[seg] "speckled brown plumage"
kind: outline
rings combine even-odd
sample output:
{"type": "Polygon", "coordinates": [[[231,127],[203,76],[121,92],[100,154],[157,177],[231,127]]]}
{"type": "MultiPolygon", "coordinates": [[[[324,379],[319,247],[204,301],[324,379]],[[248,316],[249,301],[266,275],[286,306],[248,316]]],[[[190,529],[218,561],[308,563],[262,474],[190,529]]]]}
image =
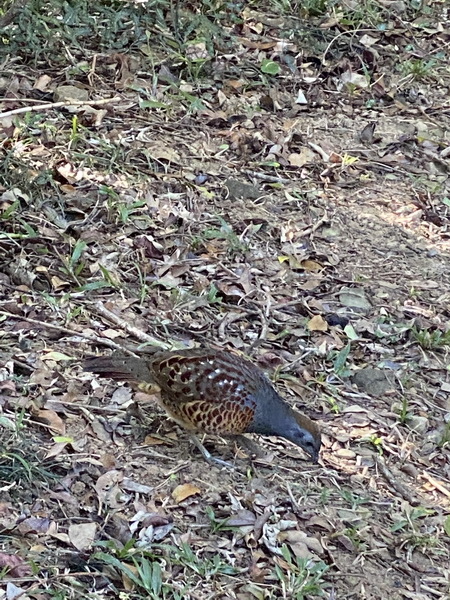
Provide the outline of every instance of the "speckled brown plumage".
{"type": "Polygon", "coordinates": [[[252,432],[285,437],[303,448],[316,461],[320,446],[320,433],[316,423],[292,409],[278,394],[263,373],[252,363],[232,353],[207,349],[190,349],[170,352],[158,352],[147,358],[113,356],[93,358],[86,361],[85,370],[118,380],[136,382],[143,391],[154,390],[156,385],[161,391],[161,403],[169,415],[178,423],[191,432],[199,432],[222,435],[234,435],[252,432]]]}

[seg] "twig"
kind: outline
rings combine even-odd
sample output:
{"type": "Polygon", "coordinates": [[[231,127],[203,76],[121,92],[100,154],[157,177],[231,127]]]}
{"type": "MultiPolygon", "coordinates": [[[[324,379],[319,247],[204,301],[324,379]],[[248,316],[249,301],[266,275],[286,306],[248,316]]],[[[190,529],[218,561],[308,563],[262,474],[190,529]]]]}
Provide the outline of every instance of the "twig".
{"type": "Polygon", "coordinates": [[[23,362],[14,358],[12,358],[13,363],[23,369],[29,372],[33,372],[34,371],[33,367],[32,367],[26,363],[23,362]]]}
{"type": "Polygon", "coordinates": [[[251,176],[261,180],[264,181],[275,183],[293,183],[294,179],[288,179],[276,176],[266,174],[252,171],[248,170],[244,170],[243,172],[251,176]]]}
{"type": "Polygon", "coordinates": [[[95,310],[102,316],[118,326],[134,337],[142,342],[150,343],[152,345],[166,350],[173,349],[174,345],[165,343],[135,327],[111,311],[104,307],[101,302],[96,302],[94,305],[95,310]]]}
{"type": "Polygon", "coordinates": [[[292,490],[290,486],[289,481],[286,481],[286,486],[293,510],[296,515],[301,517],[303,516],[303,512],[293,494],[292,490]]]}
{"type": "Polygon", "coordinates": [[[332,39],[323,53],[321,58],[321,62],[324,63],[327,55],[334,43],[341,37],[347,35],[358,34],[362,32],[366,33],[371,32],[380,33],[380,31],[376,29],[372,28],[360,28],[362,29],[357,29],[345,31],[341,32],[332,39]]]}
{"type": "Polygon", "coordinates": [[[449,498],[450,498],[450,492],[441,482],[437,480],[426,472],[425,471],[422,473],[422,477],[428,481],[431,485],[449,498]]]}
{"type": "Polygon", "coordinates": [[[234,322],[238,320],[242,319],[242,314],[234,314],[234,316],[231,312],[227,312],[221,321],[218,330],[218,335],[219,339],[224,339],[226,338],[225,329],[234,322]]]}
{"type": "Polygon", "coordinates": [[[59,331],[71,336],[77,336],[89,341],[106,346],[116,350],[127,351],[123,347],[108,339],[89,335],[57,325],[40,321],[19,315],[18,315],[4,311],[0,311],[0,316],[3,316],[17,320],[21,320],[38,326],[42,328],[59,331]]]}
{"type": "Polygon", "coordinates": [[[102,105],[114,102],[120,101],[121,97],[116,97],[99,100],[73,101],[64,101],[53,103],[49,103],[32,106],[23,107],[0,113],[0,119],[14,115],[35,111],[46,110],[70,106],[102,105]]]}
{"type": "Polygon", "coordinates": [[[322,217],[315,223],[311,226],[302,231],[298,236],[299,237],[303,237],[311,234],[318,230],[321,226],[329,221],[327,212],[325,210],[323,217],[322,217]]]}
{"type": "Polygon", "coordinates": [[[401,483],[396,480],[394,476],[381,458],[377,456],[375,459],[378,469],[383,476],[389,484],[396,491],[406,500],[413,506],[417,506],[420,502],[418,498],[416,497],[407,489],[401,483]]]}
{"type": "Polygon", "coordinates": [[[0,97],[0,102],[12,102],[17,103],[17,102],[34,104],[41,103],[42,99],[23,98],[16,96],[12,96],[10,97],[0,97]]]}

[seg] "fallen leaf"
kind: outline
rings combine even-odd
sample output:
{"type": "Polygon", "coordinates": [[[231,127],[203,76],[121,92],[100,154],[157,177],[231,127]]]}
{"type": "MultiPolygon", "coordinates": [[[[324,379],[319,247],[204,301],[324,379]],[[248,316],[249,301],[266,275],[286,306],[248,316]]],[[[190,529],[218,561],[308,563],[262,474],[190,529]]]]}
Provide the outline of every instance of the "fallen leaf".
{"type": "MultiPolygon", "coordinates": [[[[62,289],[62,288],[70,286],[70,282],[66,281],[63,280],[56,276],[52,276],[51,279],[52,288],[57,291],[62,289]]],[[[68,357],[66,358],[59,358],[59,360],[63,360],[67,360],[71,358],[68,357]]],[[[49,353],[52,354],[57,354],[61,356],[66,356],[60,353],[49,353]]],[[[53,358],[54,360],[58,360],[58,359],[53,358]]]]}
{"type": "Polygon", "coordinates": [[[67,443],[65,442],[57,442],[48,450],[45,456],[45,460],[46,459],[57,456],[62,452],[67,445],[67,443]]]}
{"type": "Polygon", "coordinates": [[[42,360],[46,360],[61,361],[73,360],[73,357],[67,355],[60,352],[54,351],[50,351],[42,356],[42,360]]]}
{"type": "Polygon", "coordinates": [[[313,163],[316,159],[316,155],[313,151],[306,147],[302,147],[299,153],[294,153],[290,154],[288,158],[289,162],[292,166],[301,167],[309,163],[313,163]]]}
{"type": "Polygon", "coordinates": [[[315,261],[308,259],[301,261],[301,266],[305,271],[312,272],[318,272],[322,270],[323,269],[323,265],[315,261]]]}
{"type": "Polygon", "coordinates": [[[35,82],[33,86],[33,88],[43,92],[47,91],[51,78],[50,76],[44,74],[39,77],[38,78],[35,82]]]}
{"type": "Polygon", "coordinates": [[[31,533],[39,533],[44,534],[48,532],[53,523],[49,518],[39,517],[28,517],[19,523],[17,527],[17,531],[19,531],[21,535],[27,535],[31,533]]]}
{"type": "Polygon", "coordinates": [[[320,331],[324,332],[328,330],[328,324],[323,318],[321,315],[316,315],[307,323],[307,327],[309,331],[320,331]]]}
{"type": "Polygon", "coordinates": [[[0,552],[0,569],[5,569],[8,574],[12,577],[17,577],[15,578],[23,577],[31,575],[32,571],[31,567],[27,564],[24,561],[21,557],[15,554],[9,554],[4,552],[0,552]]]}
{"type": "Polygon", "coordinates": [[[344,331],[348,338],[348,339],[352,340],[356,340],[360,338],[351,324],[347,324],[344,328],[344,331]]]}
{"type": "Polygon", "coordinates": [[[365,75],[357,73],[351,71],[347,71],[342,74],[340,78],[343,84],[344,84],[364,89],[368,87],[370,83],[369,78],[365,75]]]}
{"type": "Polygon", "coordinates": [[[88,522],[86,523],[70,525],[68,532],[69,537],[70,541],[75,548],[80,551],[90,549],[94,541],[97,528],[97,524],[93,522],[88,522]]]}
{"type": "Polygon", "coordinates": [[[113,340],[119,337],[123,336],[123,332],[122,332],[112,329],[108,328],[110,329],[107,329],[102,332],[102,336],[103,336],[109,339],[113,340]]]}
{"type": "Polygon", "coordinates": [[[227,519],[226,524],[231,527],[243,527],[252,526],[255,524],[256,518],[255,514],[251,511],[245,509],[241,509],[236,514],[232,515],[227,519]]]}
{"type": "Polygon", "coordinates": [[[369,311],[372,306],[370,302],[367,298],[363,290],[359,288],[354,288],[342,287],[339,293],[339,299],[341,303],[345,306],[359,309],[364,312],[369,311]]]}
{"type": "Polygon", "coordinates": [[[187,483],[189,484],[183,484],[178,486],[173,490],[172,495],[173,498],[177,504],[180,503],[190,496],[195,495],[201,493],[201,490],[197,486],[187,483]]]}
{"type": "Polygon", "coordinates": [[[157,438],[151,435],[147,435],[144,440],[144,444],[147,445],[151,446],[158,445],[162,445],[165,443],[163,439],[157,438]]]}
{"type": "Polygon", "coordinates": [[[65,431],[65,424],[64,422],[55,411],[42,409],[32,413],[36,421],[45,425],[60,435],[64,435],[65,431]]]}
{"type": "Polygon", "coordinates": [[[306,105],[308,102],[304,93],[301,89],[299,89],[297,95],[297,97],[295,103],[298,104],[306,105]]]}
{"type": "Polygon", "coordinates": [[[121,471],[113,469],[101,475],[97,480],[95,486],[99,501],[101,505],[105,503],[112,508],[116,508],[121,505],[120,501],[121,495],[121,490],[118,484],[123,481],[123,475],[121,471]]]}
{"type": "Polygon", "coordinates": [[[26,596],[26,590],[17,586],[12,582],[8,581],[6,585],[6,600],[15,600],[22,597],[22,600],[25,600],[29,598],[29,596],[26,596]]]}
{"type": "Polygon", "coordinates": [[[450,516],[447,516],[444,522],[444,528],[445,532],[449,538],[450,536],[450,516]]]}

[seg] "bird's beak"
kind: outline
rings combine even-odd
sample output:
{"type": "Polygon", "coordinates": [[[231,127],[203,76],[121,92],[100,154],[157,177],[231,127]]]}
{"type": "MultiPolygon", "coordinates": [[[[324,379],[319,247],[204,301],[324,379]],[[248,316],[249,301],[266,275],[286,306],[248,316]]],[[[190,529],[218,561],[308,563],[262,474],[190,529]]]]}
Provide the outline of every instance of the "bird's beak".
{"type": "Polygon", "coordinates": [[[311,459],[313,463],[317,464],[319,461],[319,452],[315,452],[315,453],[311,455],[311,459]]]}

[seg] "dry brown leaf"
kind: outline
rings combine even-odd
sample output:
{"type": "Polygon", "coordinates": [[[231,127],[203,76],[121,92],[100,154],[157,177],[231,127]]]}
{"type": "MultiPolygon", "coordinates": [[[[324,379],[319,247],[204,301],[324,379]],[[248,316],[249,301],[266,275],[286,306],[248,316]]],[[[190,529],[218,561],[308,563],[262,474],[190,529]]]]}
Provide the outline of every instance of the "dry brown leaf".
{"type": "Polygon", "coordinates": [[[56,362],[72,360],[72,357],[60,352],[56,351],[52,351],[48,352],[42,356],[42,360],[46,361],[47,360],[56,361],[56,362]]]}
{"type": "Polygon", "coordinates": [[[70,282],[66,281],[63,280],[56,276],[52,276],[51,278],[51,282],[53,290],[57,291],[62,289],[65,287],[70,287],[70,282]]]}
{"type": "Polygon", "coordinates": [[[309,279],[305,281],[305,282],[298,286],[300,290],[301,289],[305,291],[311,291],[317,288],[322,282],[322,277],[318,277],[309,279]]]}
{"type": "Polygon", "coordinates": [[[59,165],[56,169],[61,176],[70,184],[76,184],[77,180],[77,174],[76,169],[73,165],[69,163],[59,165]]]}
{"type": "Polygon", "coordinates": [[[316,315],[307,323],[307,327],[309,331],[317,331],[326,332],[328,329],[328,324],[323,318],[321,315],[316,315]]]}
{"type": "Polygon", "coordinates": [[[123,332],[108,328],[109,329],[105,329],[102,333],[102,337],[103,336],[109,339],[113,340],[124,335],[123,332]]]}
{"type": "Polygon", "coordinates": [[[300,153],[293,153],[289,155],[288,160],[290,165],[298,167],[301,167],[308,163],[314,163],[317,159],[316,154],[310,149],[306,147],[302,147],[300,153]]]}
{"type": "Polygon", "coordinates": [[[48,518],[42,517],[29,517],[19,523],[16,529],[22,536],[27,535],[31,533],[36,533],[45,534],[49,531],[50,527],[54,527],[54,522],[48,518]]]}
{"type": "MultiPolygon", "coordinates": [[[[135,589],[135,584],[126,574],[122,572],[122,582],[125,590],[127,591],[131,591],[135,589]]],[[[123,563],[125,567],[131,571],[134,575],[139,576],[139,572],[137,568],[134,564],[127,563],[123,563]]]]}
{"type": "Polygon", "coordinates": [[[158,445],[162,445],[165,443],[163,439],[157,438],[151,435],[147,435],[144,440],[144,444],[147,445],[151,446],[158,445]]]}
{"type": "Polygon", "coordinates": [[[64,422],[55,411],[51,410],[39,409],[41,410],[33,411],[33,415],[36,421],[48,427],[53,431],[63,436],[65,432],[65,424],[64,422]]]}
{"type": "Polygon", "coordinates": [[[112,508],[118,508],[121,504],[120,499],[121,495],[121,491],[118,483],[123,480],[123,472],[114,469],[105,473],[98,478],[95,487],[99,499],[100,505],[105,503],[112,508]]]}
{"type": "Polygon", "coordinates": [[[272,48],[276,45],[275,41],[260,42],[246,39],[241,37],[242,38],[238,38],[238,41],[244,46],[253,49],[266,50],[272,48]]]}
{"type": "Polygon", "coordinates": [[[43,92],[47,91],[51,78],[50,76],[44,74],[39,77],[38,78],[35,82],[33,86],[33,88],[43,92]]]}
{"type": "Polygon", "coordinates": [[[228,80],[226,83],[226,84],[234,89],[239,89],[243,87],[246,83],[246,81],[242,79],[237,79],[239,80],[228,80]]]}
{"type": "Polygon", "coordinates": [[[9,554],[5,552],[0,552],[0,569],[5,569],[8,574],[12,577],[24,577],[32,575],[32,570],[30,566],[24,562],[24,560],[19,556],[15,554],[9,554]]]}
{"type": "Polygon", "coordinates": [[[243,509],[232,515],[227,519],[227,525],[231,527],[231,526],[236,527],[246,527],[251,526],[252,528],[256,521],[256,515],[251,511],[243,509]]]}
{"type": "Polygon", "coordinates": [[[312,272],[318,272],[322,270],[323,269],[323,265],[313,260],[307,259],[302,261],[301,262],[301,266],[305,271],[312,272]]]}
{"type": "Polygon", "coordinates": [[[313,555],[309,550],[307,546],[304,542],[294,542],[296,543],[289,544],[289,546],[296,557],[302,559],[310,559],[314,556],[313,555]]]}
{"type": "Polygon", "coordinates": [[[201,489],[196,486],[188,483],[189,484],[183,484],[178,486],[173,490],[172,495],[173,498],[177,504],[180,503],[189,497],[201,493],[201,489]]]}

